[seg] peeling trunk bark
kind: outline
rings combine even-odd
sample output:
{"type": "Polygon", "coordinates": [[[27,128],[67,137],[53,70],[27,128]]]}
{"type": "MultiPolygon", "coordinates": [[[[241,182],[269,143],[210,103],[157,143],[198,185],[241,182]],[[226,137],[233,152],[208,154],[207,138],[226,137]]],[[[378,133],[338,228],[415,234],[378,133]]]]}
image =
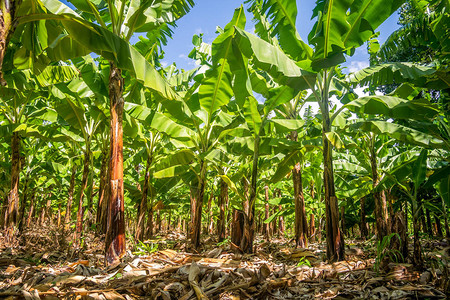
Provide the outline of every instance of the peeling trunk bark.
{"type": "MultiPolygon", "coordinates": [[[[375,203],[375,213],[377,233],[377,239],[382,242],[382,239],[389,234],[387,209],[385,191],[380,192],[376,192],[373,194],[375,203]]],[[[375,189],[379,183],[379,179],[376,159],[377,159],[373,143],[373,141],[370,141],[371,145],[369,146],[370,150],[370,158],[372,173],[373,188],[375,189]]]]}
{"type": "Polygon", "coordinates": [[[19,227],[18,228],[21,233],[25,226],[25,216],[24,218],[26,206],[28,198],[29,177],[29,176],[28,172],[25,180],[24,187],[22,194],[23,195],[21,203],[19,208],[18,223],[19,227]]]}
{"type": "Polygon", "coordinates": [[[14,132],[11,139],[11,148],[12,152],[11,159],[11,187],[9,192],[8,201],[8,207],[5,216],[5,227],[7,230],[7,236],[11,237],[14,233],[17,222],[18,216],[19,194],[20,167],[20,138],[18,132],[14,132]]]}
{"type": "Polygon", "coordinates": [[[235,209],[233,212],[232,220],[231,237],[231,241],[234,245],[234,246],[239,248],[240,251],[240,243],[242,239],[243,233],[244,219],[244,215],[243,211],[235,209]]]}
{"type": "Polygon", "coordinates": [[[59,228],[61,224],[61,204],[58,204],[57,220],[57,227],[59,228]]]}
{"type": "Polygon", "coordinates": [[[341,230],[343,235],[346,235],[345,224],[345,207],[343,206],[341,206],[341,230]]]}
{"type": "Polygon", "coordinates": [[[193,196],[191,199],[191,205],[192,217],[190,233],[191,243],[194,249],[198,249],[200,245],[201,223],[202,207],[205,187],[204,176],[206,169],[205,163],[202,161],[200,165],[200,179],[197,186],[194,190],[193,196]]]}
{"type": "Polygon", "coordinates": [[[414,239],[413,246],[413,260],[416,267],[421,268],[423,265],[423,259],[421,253],[421,246],[419,237],[420,227],[420,223],[418,205],[417,199],[411,199],[412,201],[412,210],[413,232],[414,239]]]}
{"type": "Polygon", "coordinates": [[[295,212],[295,234],[296,246],[303,248],[307,247],[307,232],[308,230],[306,217],[304,197],[303,190],[302,181],[301,166],[298,162],[292,170],[293,186],[294,190],[295,212]]]}
{"type": "Polygon", "coordinates": [[[219,216],[217,225],[218,233],[218,241],[221,242],[225,239],[226,231],[225,233],[226,227],[226,209],[227,209],[226,205],[228,202],[228,186],[226,182],[222,179],[220,181],[220,192],[218,200],[219,212],[219,216]]]}
{"type": "MultiPolygon", "coordinates": [[[[269,188],[266,184],[265,187],[265,207],[264,218],[263,222],[269,218],[269,188]]],[[[268,241],[270,240],[270,227],[269,223],[263,223],[263,233],[268,241]]]]}
{"type": "Polygon", "coordinates": [[[435,226],[436,235],[439,237],[443,237],[443,233],[440,220],[438,216],[436,215],[438,214],[434,214],[435,226]]]}
{"type": "Polygon", "coordinates": [[[78,248],[80,239],[81,239],[83,223],[84,210],[83,206],[84,194],[88,183],[88,179],[90,163],[90,149],[87,145],[86,147],[86,151],[84,154],[84,162],[83,171],[78,204],[77,219],[76,225],[75,244],[78,248]]]}
{"type": "Polygon", "coordinates": [[[107,202],[108,196],[107,198],[108,192],[108,162],[109,158],[108,151],[108,147],[104,147],[102,151],[102,160],[100,172],[100,175],[99,193],[98,192],[99,197],[97,205],[97,209],[96,222],[98,224],[98,228],[99,232],[104,233],[106,232],[106,228],[107,202]]]}
{"type": "Polygon", "coordinates": [[[144,236],[145,228],[145,215],[148,210],[147,205],[148,192],[149,188],[150,172],[150,167],[152,163],[152,158],[150,155],[147,159],[145,173],[144,181],[141,200],[138,211],[138,218],[136,226],[136,232],[135,236],[136,240],[143,240],[144,236]]]}
{"type": "MultiPolygon", "coordinates": [[[[244,221],[242,238],[240,244],[240,249],[245,253],[253,253],[253,245],[255,229],[255,208],[256,192],[257,174],[258,172],[257,165],[259,154],[259,136],[255,140],[255,151],[252,168],[252,172],[250,190],[250,195],[247,201],[244,201],[243,205],[244,221]]],[[[244,190],[249,188],[245,179],[244,190]],[[245,188],[246,184],[248,186],[245,188]]],[[[249,192],[244,192],[247,194],[249,192]]]]}
{"type": "Polygon", "coordinates": [[[360,227],[361,237],[365,239],[367,238],[368,233],[368,229],[366,220],[365,203],[366,198],[364,197],[363,196],[360,200],[360,210],[361,208],[360,215],[360,227]]]}
{"type": "Polygon", "coordinates": [[[310,222],[309,231],[310,229],[309,235],[311,242],[314,242],[315,240],[316,229],[315,228],[315,217],[313,213],[311,213],[310,216],[310,222]]]}
{"type": "Polygon", "coordinates": [[[69,228],[71,217],[71,210],[72,206],[74,189],[75,185],[76,170],[76,166],[77,165],[73,164],[72,169],[70,183],[68,194],[68,198],[64,222],[64,226],[65,230],[68,230],[69,228]]]}
{"type": "Polygon", "coordinates": [[[340,261],[344,259],[345,250],[344,239],[339,227],[339,221],[338,202],[335,193],[335,189],[333,169],[332,150],[331,144],[326,135],[326,133],[331,132],[331,123],[329,115],[328,101],[324,101],[322,116],[323,118],[323,130],[322,134],[323,156],[324,173],[323,175],[324,179],[325,199],[326,221],[327,256],[328,260],[331,262],[340,261]]]}
{"type": "Polygon", "coordinates": [[[429,209],[427,207],[426,212],[426,216],[427,232],[430,237],[434,236],[433,235],[432,227],[431,222],[431,217],[429,209]]]}
{"type": "Polygon", "coordinates": [[[149,238],[153,237],[153,201],[151,196],[150,204],[148,208],[147,228],[147,232],[146,234],[147,238],[149,238]]]}
{"type": "Polygon", "coordinates": [[[212,203],[214,196],[212,191],[208,201],[208,220],[206,233],[208,234],[212,234],[213,232],[213,218],[212,203]]]}
{"type": "Polygon", "coordinates": [[[30,207],[26,224],[26,227],[29,228],[31,224],[34,213],[35,205],[35,190],[33,190],[30,202],[30,207]]]}
{"type": "Polygon", "coordinates": [[[108,201],[107,220],[107,228],[105,244],[105,257],[107,264],[111,265],[118,262],[122,258],[126,251],[125,236],[124,199],[123,174],[123,129],[122,124],[124,100],[122,94],[123,93],[124,81],[120,70],[112,63],[110,63],[109,87],[110,109],[110,161],[109,168],[110,192],[108,201]]]}

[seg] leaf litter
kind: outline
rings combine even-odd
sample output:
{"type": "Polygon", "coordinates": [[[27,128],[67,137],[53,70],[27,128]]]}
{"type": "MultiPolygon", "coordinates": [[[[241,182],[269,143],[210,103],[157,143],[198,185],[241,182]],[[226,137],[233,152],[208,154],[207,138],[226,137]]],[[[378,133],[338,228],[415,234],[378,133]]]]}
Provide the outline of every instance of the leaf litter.
{"type": "Polygon", "coordinates": [[[374,271],[375,253],[372,241],[355,241],[347,246],[346,260],[330,264],[326,262],[325,244],[312,243],[308,248],[296,249],[292,241],[281,238],[264,241],[261,236],[256,241],[256,250],[254,254],[234,253],[228,244],[218,246],[212,237],[205,239],[203,250],[199,253],[187,250],[185,237],[177,232],[144,243],[155,245],[151,253],[133,252],[138,246],[133,245],[120,264],[105,267],[103,259],[103,240],[92,234],[85,234],[83,249],[73,249],[67,239],[67,234],[59,235],[51,228],[40,228],[23,234],[19,242],[11,246],[4,243],[4,239],[0,236],[0,299],[89,299],[98,300],[163,299],[311,299],[444,299],[450,295],[449,272],[449,246],[447,241],[428,241],[424,243],[427,267],[424,271],[417,271],[412,264],[389,262],[378,273],[374,271]]]}

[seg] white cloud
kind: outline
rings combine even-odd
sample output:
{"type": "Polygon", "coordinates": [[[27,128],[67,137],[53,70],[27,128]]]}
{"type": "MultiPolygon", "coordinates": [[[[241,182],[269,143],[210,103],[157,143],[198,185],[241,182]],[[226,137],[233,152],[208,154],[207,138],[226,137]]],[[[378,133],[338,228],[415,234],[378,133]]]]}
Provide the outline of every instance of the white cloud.
{"type": "Polygon", "coordinates": [[[162,68],[163,66],[164,68],[168,66],[168,62],[164,61],[161,61],[162,68]]]}
{"type": "Polygon", "coordinates": [[[351,73],[358,71],[367,67],[369,67],[369,63],[366,61],[352,61],[350,64],[349,68],[348,66],[348,71],[351,73]]]}

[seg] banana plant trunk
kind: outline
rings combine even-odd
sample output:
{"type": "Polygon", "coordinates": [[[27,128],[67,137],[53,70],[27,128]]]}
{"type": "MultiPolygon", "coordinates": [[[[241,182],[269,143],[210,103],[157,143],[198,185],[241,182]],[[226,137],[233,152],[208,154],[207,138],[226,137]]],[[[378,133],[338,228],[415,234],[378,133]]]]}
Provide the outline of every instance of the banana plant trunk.
{"type": "Polygon", "coordinates": [[[84,154],[83,171],[81,184],[78,204],[77,219],[76,226],[75,243],[78,247],[82,233],[83,221],[84,212],[83,203],[85,191],[88,183],[89,170],[90,164],[90,150],[88,145],[86,145],[86,150],[84,154]]]}
{"type": "Polygon", "coordinates": [[[76,166],[77,165],[73,164],[72,169],[70,183],[68,194],[68,199],[67,203],[65,216],[64,221],[64,226],[65,230],[68,230],[71,217],[71,210],[72,206],[74,189],[75,185],[76,170],[76,166]]]}
{"type": "MultiPolygon", "coordinates": [[[[380,191],[378,192],[374,192],[375,212],[376,223],[377,233],[377,240],[382,241],[384,237],[389,234],[388,221],[388,216],[385,191],[380,191]]],[[[372,173],[373,188],[375,189],[379,183],[379,179],[376,159],[377,159],[373,144],[370,144],[370,158],[372,173]]],[[[373,135],[370,143],[373,143],[373,135]]]]}
{"type": "Polygon", "coordinates": [[[304,197],[302,183],[301,165],[298,162],[293,169],[292,173],[295,202],[295,234],[296,246],[304,248],[307,246],[307,235],[308,229],[305,208],[304,197]]]}
{"type": "Polygon", "coordinates": [[[29,173],[27,173],[26,177],[22,194],[23,195],[22,200],[20,204],[19,210],[18,221],[18,229],[21,233],[25,226],[25,220],[24,218],[26,206],[28,198],[29,177],[29,173]]]}
{"type": "MultiPolygon", "coordinates": [[[[323,149],[324,181],[325,197],[326,223],[327,256],[327,257],[330,262],[340,261],[344,259],[345,250],[344,239],[339,226],[339,218],[338,203],[335,192],[332,153],[332,146],[326,135],[327,133],[331,132],[331,122],[329,112],[328,91],[326,87],[322,91],[322,102],[320,106],[322,112],[323,124],[322,139],[323,149]]],[[[324,76],[324,83],[328,82],[326,76],[324,76]]]]}
{"type": "Polygon", "coordinates": [[[414,239],[413,244],[413,260],[416,267],[421,268],[423,265],[423,259],[421,251],[421,247],[419,235],[420,229],[419,210],[417,198],[417,192],[416,190],[414,197],[413,195],[412,204],[412,211],[413,231],[413,235],[414,239]]]}
{"type": "Polygon", "coordinates": [[[219,212],[219,217],[217,223],[218,234],[218,238],[219,242],[221,242],[225,239],[226,221],[226,205],[228,202],[228,186],[226,182],[222,179],[220,181],[220,192],[218,200],[219,212]]]}
{"type": "Polygon", "coordinates": [[[35,206],[35,198],[36,190],[34,189],[31,196],[30,204],[30,208],[28,214],[27,220],[26,223],[26,227],[29,228],[31,224],[32,219],[34,214],[35,206]]]}
{"type": "Polygon", "coordinates": [[[265,185],[265,207],[264,216],[263,233],[268,242],[269,239],[270,241],[270,224],[264,221],[267,220],[269,217],[269,209],[270,211],[269,202],[269,189],[268,185],[265,185]]]}
{"type": "Polygon", "coordinates": [[[7,234],[10,238],[15,231],[15,227],[17,223],[18,214],[19,196],[20,165],[20,138],[18,132],[13,132],[11,140],[11,148],[12,152],[11,159],[11,187],[9,192],[8,201],[8,207],[5,216],[5,221],[4,223],[7,230],[7,234]]]}
{"type": "Polygon", "coordinates": [[[190,232],[191,244],[194,249],[198,249],[200,245],[201,226],[201,222],[202,208],[204,195],[205,185],[206,163],[203,161],[201,161],[200,166],[200,174],[198,183],[196,188],[193,189],[193,194],[191,197],[191,225],[190,232]]]}
{"type": "Polygon", "coordinates": [[[105,146],[102,151],[102,160],[100,172],[100,177],[99,192],[98,191],[99,197],[97,207],[96,223],[98,224],[98,230],[102,233],[106,233],[106,225],[107,207],[107,203],[108,187],[109,189],[108,182],[108,164],[109,156],[108,152],[109,148],[105,146]]]}
{"type": "Polygon", "coordinates": [[[149,186],[150,174],[150,170],[149,170],[152,162],[152,158],[150,155],[147,160],[146,165],[144,181],[141,200],[138,211],[138,221],[136,227],[136,240],[144,240],[145,224],[145,215],[148,209],[147,208],[147,202],[149,186]]]}
{"type": "Polygon", "coordinates": [[[149,238],[153,237],[153,194],[150,199],[150,203],[148,209],[147,227],[146,233],[146,237],[149,238]]]}
{"type": "Polygon", "coordinates": [[[123,130],[122,123],[124,102],[123,97],[124,80],[121,74],[121,70],[116,67],[113,63],[110,63],[109,86],[110,110],[110,161],[109,168],[110,190],[108,202],[107,219],[107,227],[105,243],[105,255],[106,263],[110,265],[118,262],[124,255],[126,250],[125,237],[124,197],[123,176],[123,130]]]}
{"type": "Polygon", "coordinates": [[[255,232],[255,207],[257,186],[258,166],[259,152],[260,140],[260,136],[256,134],[254,144],[254,149],[250,190],[250,196],[248,202],[248,206],[244,208],[244,222],[242,239],[240,245],[241,250],[245,253],[253,254],[253,244],[255,232]]]}
{"type": "Polygon", "coordinates": [[[368,234],[367,222],[366,221],[365,202],[366,198],[364,197],[363,196],[360,200],[360,228],[361,238],[362,238],[366,239],[368,234]]]}

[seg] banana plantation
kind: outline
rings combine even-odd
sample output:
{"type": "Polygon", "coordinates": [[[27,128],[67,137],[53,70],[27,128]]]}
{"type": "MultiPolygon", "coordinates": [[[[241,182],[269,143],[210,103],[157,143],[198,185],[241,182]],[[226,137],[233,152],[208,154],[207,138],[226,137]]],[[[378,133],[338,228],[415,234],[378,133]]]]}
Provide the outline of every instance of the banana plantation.
{"type": "MultiPolygon", "coordinates": [[[[444,299],[450,295],[450,149],[449,0],[307,0],[315,8],[307,13],[314,25],[307,36],[299,35],[306,23],[297,17],[306,5],[300,0],[257,0],[235,1],[228,23],[218,25],[212,42],[200,34],[193,35],[188,58],[193,62],[189,71],[166,62],[164,51],[177,30],[177,24],[205,1],[184,0],[0,0],[0,299],[444,299]],[[368,56],[366,67],[352,72],[345,66],[360,49],[368,56]],[[379,27],[393,15],[399,27],[381,41],[379,27]]],[[[201,16],[210,19],[223,12],[218,11],[201,16]]]]}

